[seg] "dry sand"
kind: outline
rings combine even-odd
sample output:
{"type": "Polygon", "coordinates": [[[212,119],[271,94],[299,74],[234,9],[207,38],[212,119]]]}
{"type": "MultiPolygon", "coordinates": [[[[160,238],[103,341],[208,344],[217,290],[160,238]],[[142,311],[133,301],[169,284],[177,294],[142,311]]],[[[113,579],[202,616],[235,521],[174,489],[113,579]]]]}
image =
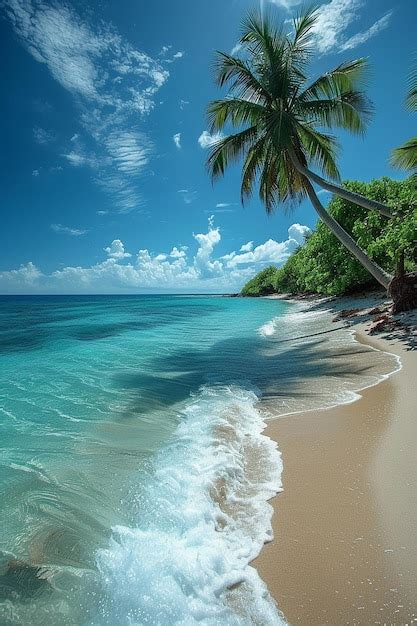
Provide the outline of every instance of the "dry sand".
{"type": "Polygon", "coordinates": [[[374,347],[400,355],[403,368],[377,385],[362,391],[360,399],[351,404],[279,418],[268,425],[265,433],[278,442],[284,461],[284,492],[271,501],[274,507],[273,523],[275,539],[265,547],[254,563],[289,624],[318,625],[371,624],[402,625],[417,623],[417,353],[396,338],[369,337],[363,323],[357,326],[357,339],[374,347]]]}

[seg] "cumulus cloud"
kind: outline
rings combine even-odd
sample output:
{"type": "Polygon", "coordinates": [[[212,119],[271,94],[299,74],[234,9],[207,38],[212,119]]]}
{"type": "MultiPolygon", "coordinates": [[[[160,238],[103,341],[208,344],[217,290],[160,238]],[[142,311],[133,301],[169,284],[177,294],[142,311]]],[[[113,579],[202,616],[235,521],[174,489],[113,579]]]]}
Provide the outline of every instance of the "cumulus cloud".
{"type": "Polygon", "coordinates": [[[253,247],[253,241],[251,241],[241,246],[240,251],[241,252],[248,252],[252,251],[253,247]]]}
{"type": "Polygon", "coordinates": [[[174,246],[169,255],[170,257],[175,258],[183,258],[187,255],[186,254],[187,247],[183,246],[182,245],[179,249],[175,246],[174,246]]]}
{"type": "Polygon", "coordinates": [[[224,136],[221,132],[211,134],[206,130],[198,137],[198,142],[201,148],[206,149],[212,146],[222,139],[224,136]]]}
{"type": "Polygon", "coordinates": [[[239,252],[234,251],[220,257],[215,254],[221,241],[221,232],[211,215],[206,231],[193,234],[194,250],[189,252],[187,246],[179,245],[173,247],[169,253],[161,252],[154,254],[146,249],[141,249],[135,254],[126,251],[123,241],[116,239],[105,249],[107,259],[88,267],[68,266],[45,275],[32,262],[17,269],[0,272],[0,292],[7,293],[37,292],[44,293],[133,293],[143,290],[160,290],[225,292],[236,291],[261,268],[272,263],[282,264],[304,239],[310,231],[306,226],[294,224],[289,228],[287,240],[279,242],[271,239],[255,247],[252,241],[241,245],[239,252]]]}
{"type": "Polygon", "coordinates": [[[193,235],[199,246],[197,253],[194,259],[194,266],[202,278],[215,275],[220,275],[224,266],[220,261],[210,259],[215,246],[220,242],[221,238],[219,227],[214,227],[214,216],[209,217],[209,228],[207,233],[197,234],[193,235]]]}
{"type": "Polygon", "coordinates": [[[89,230],[68,227],[61,224],[53,223],[50,227],[54,232],[62,234],[66,234],[72,236],[80,236],[85,235],[88,231],[89,230]]]}
{"type": "Polygon", "coordinates": [[[104,249],[107,254],[109,258],[115,259],[119,259],[128,258],[132,256],[131,254],[125,251],[123,242],[119,239],[114,239],[108,248],[104,249]]]}
{"type": "MultiPolygon", "coordinates": [[[[155,107],[155,95],[168,79],[169,73],[162,61],[153,58],[124,39],[112,25],[101,22],[94,24],[68,5],[56,3],[48,3],[44,0],[3,0],[2,6],[17,35],[31,56],[38,62],[46,66],[52,77],[73,96],[80,115],[79,121],[85,133],[75,133],[63,155],[72,166],[100,168],[100,175],[95,178],[96,182],[109,197],[109,204],[120,212],[130,211],[143,205],[139,190],[140,178],[151,154],[151,142],[138,127],[138,122],[155,107]]],[[[46,143],[49,139],[44,129],[38,129],[33,132],[38,143],[46,143]]]]}
{"type": "Polygon", "coordinates": [[[304,242],[306,236],[311,232],[308,227],[296,223],[288,228],[288,239],[284,241],[280,242],[270,239],[254,248],[253,242],[249,242],[241,247],[239,253],[232,252],[222,258],[230,269],[242,265],[254,264],[257,265],[261,264],[264,265],[272,263],[281,264],[286,261],[291,254],[304,242]]]}
{"type": "Polygon", "coordinates": [[[294,224],[290,226],[288,230],[289,240],[295,240],[301,246],[304,242],[306,237],[311,233],[311,229],[304,225],[298,223],[294,223],[294,224]]]}
{"type": "Polygon", "coordinates": [[[177,149],[181,149],[181,133],[177,133],[173,135],[173,139],[174,143],[177,148],[177,149]]]}
{"type": "Polygon", "coordinates": [[[0,272],[0,288],[3,293],[19,293],[21,289],[30,290],[31,287],[35,287],[38,279],[42,277],[41,271],[31,262],[30,262],[25,265],[21,265],[19,269],[14,269],[0,272]]]}

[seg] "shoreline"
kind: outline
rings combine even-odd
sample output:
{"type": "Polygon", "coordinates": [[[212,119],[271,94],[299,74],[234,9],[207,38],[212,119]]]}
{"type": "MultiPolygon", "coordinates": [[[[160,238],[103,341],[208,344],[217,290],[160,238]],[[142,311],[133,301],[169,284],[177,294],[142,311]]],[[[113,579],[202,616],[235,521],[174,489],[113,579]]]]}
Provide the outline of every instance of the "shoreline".
{"type": "MultiPolygon", "coordinates": [[[[270,421],[263,433],[278,443],[282,455],[284,491],[272,499],[274,540],[266,545],[253,563],[288,622],[311,626],[349,624],[410,624],[417,619],[417,543],[414,538],[417,525],[417,462],[414,448],[417,437],[417,423],[413,417],[413,383],[416,379],[416,353],[412,351],[412,343],[400,332],[370,337],[367,333],[371,318],[360,313],[348,319],[348,326],[359,343],[396,355],[402,365],[374,384],[358,390],[356,400],[327,408],[286,415],[270,421]]],[[[336,313],[345,303],[363,308],[364,302],[373,308],[375,301],[355,298],[314,302],[318,307],[335,308],[336,313]]]]}

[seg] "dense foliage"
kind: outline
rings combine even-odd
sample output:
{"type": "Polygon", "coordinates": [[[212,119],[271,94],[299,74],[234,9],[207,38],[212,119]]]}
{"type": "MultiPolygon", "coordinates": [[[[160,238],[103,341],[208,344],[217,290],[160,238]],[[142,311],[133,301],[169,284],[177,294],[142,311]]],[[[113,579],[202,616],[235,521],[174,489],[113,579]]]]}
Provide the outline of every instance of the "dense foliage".
{"type": "MultiPolygon", "coordinates": [[[[375,211],[368,211],[336,196],[332,198],[328,210],[366,251],[368,255],[386,270],[395,273],[403,255],[406,270],[415,269],[417,264],[417,184],[414,177],[404,181],[394,181],[387,177],[367,183],[353,181],[345,184],[347,188],[373,199],[386,203],[395,209],[397,215],[392,219],[387,219],[375,211]]],[[[371,276],[343,246],[323,223],[319,222],[315,231],[307,240],[288,260],[282,268],[270,267],[263,270],[244,286],[241,295],[254,296],[276,292],[281,293],[301,293],[310,292],[331,295],[340,295],[376,285],[371,276]]]]}

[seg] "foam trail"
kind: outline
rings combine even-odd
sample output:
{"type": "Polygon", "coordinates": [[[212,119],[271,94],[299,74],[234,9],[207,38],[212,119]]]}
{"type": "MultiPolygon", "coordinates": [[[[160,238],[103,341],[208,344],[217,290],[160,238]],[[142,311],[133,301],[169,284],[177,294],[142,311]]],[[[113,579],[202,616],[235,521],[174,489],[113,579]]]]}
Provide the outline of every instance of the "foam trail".
{"type": "Polygon", "coordinates": [[[159,452],[154,462],[154,472],[140,498],[140,517],[136,528],[115,527],[109,548],[98,553],[98,565],[106,582],[105,596],[110,598],[98,623],[181,625],[202,624],[206,625],[271,624],[277,625],[285,623],[257,572],[249,563],[258,555],[264,543],[272,538],[271,518],[272,508],[266,501],[281,490],[281,459],[275,443],[262,433],[265,424],[256,406],[258,398],[254,392],[238,386],[206,387],[199,391],[182,411],[181,422],[170,445],[159,452]]]}
{"type": "Polygon", "coordinates": [[[271,336],[275,333],[276,328],[275,324],[275,320],[271,320],[263,325],[258,329],[259,334],[264,337],[271,336]]]}

